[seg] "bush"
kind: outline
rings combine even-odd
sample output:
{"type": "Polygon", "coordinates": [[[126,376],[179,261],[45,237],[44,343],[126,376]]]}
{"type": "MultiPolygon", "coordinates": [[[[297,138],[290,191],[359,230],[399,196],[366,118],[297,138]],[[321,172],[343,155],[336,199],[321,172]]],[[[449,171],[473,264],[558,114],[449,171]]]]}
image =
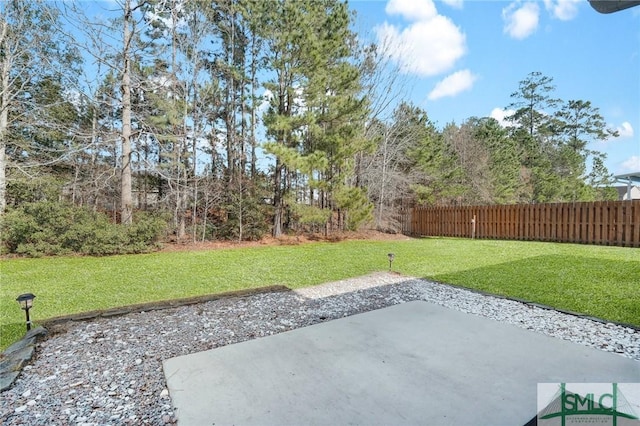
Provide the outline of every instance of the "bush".
{"type": "Polygon", "coordinates": [[[169,218],[165,215],[161,215],[144,212],[134,213],[134,223],[127,227],[123,227],[126,231],[127,241],[129,248],[129,253],[137,253],[146,252],[160,247],[160,239],[166,235],[167,229],[167,225],[169,218]]]}
{"type": "Polygon", "coordinates": [[[26,203],[30,203],[45,200],[57,200],[59,197],[65,182],[54,175],[46,175],[26,178],[24,177],[14,176],[7,182],[6,195],[7,206],[18,206],[26,203]]]}
{"type": "Polygon", "coordinates": [[[138,215],[134,224],[129,226],[113,224],[106,215],[83,207],[79,207],[66,203],[43,201],[42,202],[26,203],[6,213],[0,225],[3,237],[3,244],[6,252],[35,257],[54,255],[79,254],[90,255],[108,255],[147,252],[157,248],[159,239],[166,227],[166,220],[147,214],[138,215]]]}

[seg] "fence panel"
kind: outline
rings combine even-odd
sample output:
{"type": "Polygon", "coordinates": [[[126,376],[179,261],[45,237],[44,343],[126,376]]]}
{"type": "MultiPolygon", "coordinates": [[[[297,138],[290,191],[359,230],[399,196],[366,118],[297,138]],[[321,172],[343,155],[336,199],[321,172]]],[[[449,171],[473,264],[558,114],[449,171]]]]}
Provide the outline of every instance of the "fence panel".
{"type": "Polygon", "coordinates": [[[487,239],[503,239],[549,241],[633,247],[640,247],[640,200],[626,201],[511,205],[477,206],[417,207],[403,216],[402,230],[404,234],[422,236],[473,237],[487,239]]]}

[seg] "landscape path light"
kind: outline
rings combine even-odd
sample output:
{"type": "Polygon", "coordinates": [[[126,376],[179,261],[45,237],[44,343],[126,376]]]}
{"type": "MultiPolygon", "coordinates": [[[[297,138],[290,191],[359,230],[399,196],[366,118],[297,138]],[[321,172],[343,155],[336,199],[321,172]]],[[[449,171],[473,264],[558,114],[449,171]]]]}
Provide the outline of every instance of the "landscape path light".
{"type": "Polygon", "coordinates": [[[29,314],[29,310],[32,306],[35,295],[31,293],[25,293],[17,297],[16,300],[20,305],[23,310],[25,310],[26,316],[26,326],[28,332],[31,328],[31,323],[29,314]]]}
{"type": "Polygon", "coordinates": [[[393,253],[388,253],[389,265],[389,271],[393,270],[392,269],[392,263],[395,257],[395,254],[393,253]]]}

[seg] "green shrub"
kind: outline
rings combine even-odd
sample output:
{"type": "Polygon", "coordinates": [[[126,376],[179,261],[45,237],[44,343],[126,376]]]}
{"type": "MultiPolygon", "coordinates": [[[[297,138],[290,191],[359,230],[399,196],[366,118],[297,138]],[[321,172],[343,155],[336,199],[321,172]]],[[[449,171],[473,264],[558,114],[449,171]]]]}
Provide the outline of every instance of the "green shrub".
{"type": "Polygon", "coordinates": [[[152,249],[160,247],[160,239],[166,235],[167,230],[168,216],[155,214],[146,212],[139,212],[134,215],[134,223],[127,227],[123,227],[126,231],[126,243],[129,248],[128,253],[138,253],[147,252],[152,249]]]}
{"type": "Polygon", "coordinates": [[[30,177],[29,178],[18,176],[14,176],[7,182],[6,197],[7,206],[18,206],[26,203],[30,203],[45,200],[56,200],[58,199],[64,185],[64,180],[52,175],[47,174],[42,176],[30,177]]]}
{"type": "Polygon", "coordinates": [[[166,228],[166,221],[162,218],[147,214],[137,214],[135,224],[128,226],[113,224],[106,215],[83,207],[79,207],[66,203],[43,201],[44,202],[26,203],[5,213],[0,225],[5,252],[35,257],[55,255],[80,254],[101,256],[106,255],[148,252],[158,247],[158,241],[166,228]]]}
{"type": "Polygon", "coordinates": [[[3,216],[2,228],[3,242],[9,253],[23,254],[34,257],[45,255],[69,253],[69,249],[65,247],[60,236],[70,227],[73,222],[72,210],[66,205],[53,202],[44,201],[42,202],[24,203],[19,207],[9,211],[3,216]]]}

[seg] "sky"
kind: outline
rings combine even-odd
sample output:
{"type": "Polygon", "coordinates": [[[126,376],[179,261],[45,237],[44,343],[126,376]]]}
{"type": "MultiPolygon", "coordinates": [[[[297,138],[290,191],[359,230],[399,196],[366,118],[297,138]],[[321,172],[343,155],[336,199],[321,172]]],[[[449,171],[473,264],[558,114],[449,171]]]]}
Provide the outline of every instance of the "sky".
{"type": "Polygon", "coordinates": [[[508,1],[464,0],[349,0],[349,6],[357,13],[354,28],[361,39],[389,45],[389,58],[400,74],[402,83],[395,90],[402,90],[403,98],[424,109],[438,128],[452,122],[460,124],[468,118],[491,116],[501,121],[508,112],[504,110],[512,101],[511,94],[517,91],[519,83],[532,72],[539,72],[552,79],[555,86],[554,96],[565,101],[572,100],[590,101],[597,108],[610,128],[619,131],[619,137],[592,143],[587,148],[606,153],[608,171],[617,174],[640,172],[640,6],[610,14],[601,14],[594,10],[586,0],[522,0],[508,1]]]}

